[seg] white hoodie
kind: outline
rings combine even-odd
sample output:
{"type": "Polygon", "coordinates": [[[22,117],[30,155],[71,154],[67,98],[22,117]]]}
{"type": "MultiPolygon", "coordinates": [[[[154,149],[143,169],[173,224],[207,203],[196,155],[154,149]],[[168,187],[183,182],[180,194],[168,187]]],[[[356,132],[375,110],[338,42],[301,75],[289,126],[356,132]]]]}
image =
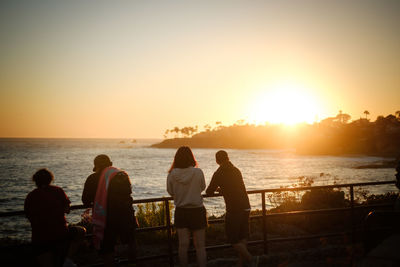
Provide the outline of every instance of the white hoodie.
{"type": "Polygon", "coordinates": [[[175,207],[194,208],[203,206],[203,199],[201,193],[206,187],[204,175],[201,169],[192,167],[180,169],[181,168],[175,168],[168,174],[167,181],[167,190],[169,194],[173,197],[174,201],[175,207]]]}

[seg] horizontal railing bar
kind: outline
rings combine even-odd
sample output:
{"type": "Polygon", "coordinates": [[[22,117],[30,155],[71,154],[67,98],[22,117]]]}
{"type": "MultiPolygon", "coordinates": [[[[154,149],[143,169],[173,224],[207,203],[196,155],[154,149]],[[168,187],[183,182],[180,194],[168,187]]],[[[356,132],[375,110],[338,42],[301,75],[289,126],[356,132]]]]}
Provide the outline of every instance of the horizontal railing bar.
{"type": "Polygon", "coordinates": [[[344,184],[337,184],[331,185],[317,186],[297,187],[286,187],[273,189],[269,189],[255,190],[247,191],[248,194],[255,194],[265,192],[271,192],[292,191],[298,191],[316,189],[317,189],[340,188],[354,186],[352,187],[361,186],[384,185],[387,184],[394,184],[397,182],[393,180],[391,181],[371,182],[358,183],[344,184]]]}
{"type": "MultiPolygon", "coordinates": [[[[298,191],[316,189],[339,188],[343,187],[358,186],[384,185],[387,184],[394,184],[397,182],[393,180],[391,181],[369,182],[359,183],[341,184],[318,186],[299,187],[291,188],[264,189],[262,190],[250,190],[246,192],[249,194],[255,194],[265,192],[271,192],[294,191],[298,191]]],[[[136,204],[152,202],[159,202],[167,200],[173,200],[173,197],[158,197],[160,198],[138,199],[133,201],[133,204],[136,204]]],[[[24,211],[10,211],[8,212],[0,212],[0,217],[7,217],[11,216],[24,215],[24,211]]],[[[71,205],[71,210],[83,209],[89,207],[82,205],[71,205]]],[[[221,194],[209,195],[203,194],[203,197],[207,198],[210,197],[215,197],[222,196],[221,194]]]]}
{"type": "MultiPolygon", "coordinates": [[[[349,211],[351,210],[351,207],[347,207],[343,208],[323,209],[312,210],[292,211],[288,212],[272,213],[267,213],[266,216],[269,217],[287,216],[294,215],[302,215],[320,213],[320,214],[327,213],[349,211]]],[[[374,205],[365,205],[355,206],[354,209],[362,209],[380,207],[390,207],[394,205],[388,204],[376,204],[374,205]]],[[[261,217],[263,215],[256,215],[258,216],[257,217],[261,217]]],[[[256,216],[252,216],[252,217],[256,217],[256,216]]]]}
{"type": "Polygon", "coordinates": [[[167,226],[156,226],[154,227],[148,227],[138,228],[137,227],[136,232],[146,232],[153,231],[162,230],[166,230],[167,228],[167,226]]]}

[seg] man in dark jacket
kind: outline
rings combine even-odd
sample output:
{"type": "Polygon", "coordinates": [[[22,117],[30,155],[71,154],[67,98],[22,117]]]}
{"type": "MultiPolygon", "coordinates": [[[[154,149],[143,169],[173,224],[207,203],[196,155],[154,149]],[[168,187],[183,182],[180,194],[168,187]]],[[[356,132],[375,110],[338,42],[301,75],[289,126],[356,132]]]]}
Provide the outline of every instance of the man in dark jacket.
{"type": "MultiPolygon", "coordinates": [[[[116,174],[110,181],[107,188],[107,197],[106,220],[103,239],[100,244],[100,254],[102,254],[106,266],[114,266],[114,249],[118,237],[123,244],[128,244],[129,250],[129,255],[130,259],[136,258],[135,236],[136,222],[132,205],[133,201],[131,194],[132,193],[130,181],[128,175],[122,171],[116,174]]],[[[87,207],[92,207],[95,201],[98,188],[101,177],[105,175],[103,171],[104,171],[113,165],[110,159],[107,155],[102,154],[97,156],[94,160],[94,173],[89,176],[86,180],[82,196],[82,202],[87,207]]]]}
{"type": "Polygon", "coordinates": [[[247,241],[249,234],[249,225],[250,205],[248,197],[241,173],[230,161],[226,151],[221,150],[216,153],[216,162],[220,166],[214,174],[208,187],[206,190],[206,195],[212,195],[217,191],[223,195],[226,206],[225,225],[227,238],[239,255],[239,266],[243,266],[243,261],[250,262],[251,266],[257,266],[258,262],[258,257],[253,257],[247,249],[247,241]]]}

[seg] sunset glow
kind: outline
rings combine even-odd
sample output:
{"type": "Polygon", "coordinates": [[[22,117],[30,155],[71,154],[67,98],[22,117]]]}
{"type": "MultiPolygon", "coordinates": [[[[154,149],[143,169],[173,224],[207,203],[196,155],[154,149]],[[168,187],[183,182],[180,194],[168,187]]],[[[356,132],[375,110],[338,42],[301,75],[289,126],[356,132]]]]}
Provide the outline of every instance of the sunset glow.
{"type": "Polygon", "coordinates": [[[256,124],[271,123],[295,124],[301,122],[312,122],[337,115],[340,110],[351,116],[351,120],[365,117],[364,110],[370,111],[368,117],[374,120],[380,115],[386,115],[399,111],[400,87],[400,42],[399,27],[400,1],[341,1],[297,0],[248,2],[244,1],[117,1],[51,1],[5,0],[0,3],[0,33],[2,37],[0,44],[0,137],[115,138],[162,138],[165,131],[174,127],[202,126],[220,121],[224,125],[232,125],[238,120],[256,124]]]}
{"type": "Polygon", "coordinates": [[[258,124],[268,123],[279,124],[286,124],[291,125],[302,122],[313,123],[321,112],[322,111],[318,109],[317,100],[303,88],[299,86],[288,84],[283,84],[259,93],[255,98],[254,102],[250,103],[249,121],[258,124]]]}

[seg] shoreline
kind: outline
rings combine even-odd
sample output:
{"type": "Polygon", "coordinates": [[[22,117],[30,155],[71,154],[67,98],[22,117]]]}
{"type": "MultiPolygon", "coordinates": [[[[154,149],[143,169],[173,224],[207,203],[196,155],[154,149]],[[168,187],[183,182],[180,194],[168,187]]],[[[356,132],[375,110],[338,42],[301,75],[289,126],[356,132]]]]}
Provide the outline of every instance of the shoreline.
{"type": "MultiPolygon", "coordinates": [[[[297,151],[297,149],[293,147],[275,147],[252,144],[248,146],[240,146],[229,144],[225,142],[214,139],[210,140],[198,140],[198,138],[175,138],[173,139],[166,139],[158,143],[151,144],[148,148],[171,149],[176,149],[182,146],[188,146],[192,148],[215,149],[226,149],[249,150],[291,150],[294,154],[298,155],[315,156],[327,156],[350,157],[355,157],[359,156],[364,157],[376,157],[388,159],[392,159],[394,163],[389,166],[395,167],[395,161],[400,159],[392,153],[364,153],[360,152],[348,153],[340,153],[339,151],[331,153],[324,151],[316,151],[316,149],[303,150],[297,151]]],[[[379,168],[379,166],[374,165],[370,168],[379,168]]],[[[389,167],[380,167],[382,168],[391,168],[389,167]]]]}

